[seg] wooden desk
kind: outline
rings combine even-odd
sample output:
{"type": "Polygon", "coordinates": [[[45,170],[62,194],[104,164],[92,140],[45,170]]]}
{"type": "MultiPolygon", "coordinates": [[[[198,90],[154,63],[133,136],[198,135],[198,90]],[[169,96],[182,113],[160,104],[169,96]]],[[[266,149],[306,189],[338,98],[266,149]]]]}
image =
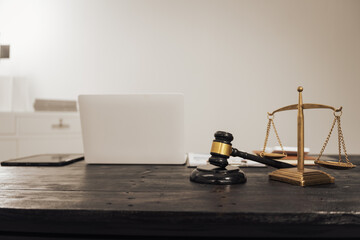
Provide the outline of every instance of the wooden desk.
{"type": "Polygon", "coordinates": [[[227,236],[254,237],[343,237],[360,236],[360,156],[352,156],[351,160],[359,167],[348,171],[324,170],[335,177],[335,184],[306,187],[295,186],[280,182],[268,180],[268,174],[274,168],[242,168],[249,180],[244,184],[227,186],[198,184],[189,181],[190,172],[194,169],[183,166],[135,165],[86,165],[84,161],[62,167],[0,167],[0,229],[1,239],[10,239],[46,237],[53,237],[57,239],[81,237],[86,239],[95,236],[106,236],[111,239],[120,235],[129,237],[136,236],[176,236],[180,237],[193,236],[208,236],[212,237],[227,236]]]}

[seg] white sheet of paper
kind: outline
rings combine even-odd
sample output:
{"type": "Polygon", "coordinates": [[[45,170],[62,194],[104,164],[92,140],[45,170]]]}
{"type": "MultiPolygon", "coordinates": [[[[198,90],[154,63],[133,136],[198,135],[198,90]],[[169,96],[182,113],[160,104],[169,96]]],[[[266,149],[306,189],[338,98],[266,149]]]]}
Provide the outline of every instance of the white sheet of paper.
{"type": "MultiPolygon", "coordinates": [[[[206,165],[210,156],[212,156],[210,154],[192,153],[188,153],[187,161],[188,167],[196,167],[200,165],[206,165]]],[[[242,167],[266,167],[266,165],[261,163],[256,162],[251,160],[244,159],[239,157],[230,157],[228,160],[229,165],[232,165],[242,167]]]]}

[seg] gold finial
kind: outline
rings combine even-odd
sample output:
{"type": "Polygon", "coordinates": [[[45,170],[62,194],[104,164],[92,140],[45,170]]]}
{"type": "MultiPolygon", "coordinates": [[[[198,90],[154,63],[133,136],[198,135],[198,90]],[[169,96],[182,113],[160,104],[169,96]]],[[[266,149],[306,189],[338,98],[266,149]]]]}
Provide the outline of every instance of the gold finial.
{"type": "Polygon", "coordinates": [[[298,92],[302,92],[303,91],[303,87],[299,86],[297,89],[298,92]]]}

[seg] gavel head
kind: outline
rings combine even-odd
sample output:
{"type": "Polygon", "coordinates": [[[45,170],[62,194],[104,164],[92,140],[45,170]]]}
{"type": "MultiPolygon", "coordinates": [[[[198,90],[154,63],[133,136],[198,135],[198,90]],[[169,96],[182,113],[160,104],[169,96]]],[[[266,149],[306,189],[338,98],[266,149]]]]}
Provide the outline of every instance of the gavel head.
{"type": "Polygon", "coordinates": [[[228,161],[226,160],[230,157],[232,150],[232,146],[231,142],[233,139],[233,135],[230,133],[221,131],[217,131],[214,135],[215,136],[215,140],[213,140],[213,141],[210,154],[212,155],[209,159],[209,163],[216,166],[223,168],[224,168],[228,165],[228,161]]]}

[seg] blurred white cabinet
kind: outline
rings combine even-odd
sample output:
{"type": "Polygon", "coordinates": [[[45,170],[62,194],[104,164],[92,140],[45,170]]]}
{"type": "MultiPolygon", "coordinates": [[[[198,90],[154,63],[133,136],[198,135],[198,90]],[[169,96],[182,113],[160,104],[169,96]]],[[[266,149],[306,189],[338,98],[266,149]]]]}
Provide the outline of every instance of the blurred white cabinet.
{"type": "Polygon", "coordinates": [[[79,114],[70,112],[21,112],[17,113],[11,112],[0,112],[0,161],[8,160],[12,158],[21,157],[38,154],[53,153],[83,153],[81,129],[79,114]]]}

